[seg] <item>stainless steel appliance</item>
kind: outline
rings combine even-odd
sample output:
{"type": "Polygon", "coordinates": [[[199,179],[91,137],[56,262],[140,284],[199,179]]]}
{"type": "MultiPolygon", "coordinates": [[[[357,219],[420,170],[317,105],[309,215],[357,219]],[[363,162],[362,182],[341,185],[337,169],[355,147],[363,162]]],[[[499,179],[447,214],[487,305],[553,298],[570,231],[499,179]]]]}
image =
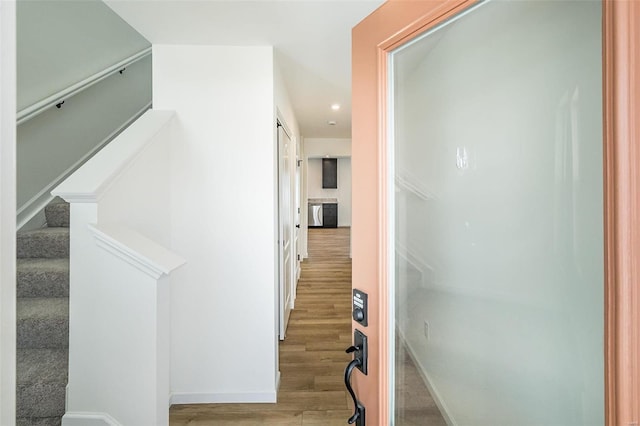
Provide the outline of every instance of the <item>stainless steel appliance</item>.
{"type": "Polygon", "coordinates": [[[314,203],[310,202],[308,205],[308,227],[323,227],[323,203],[314,203]]]}

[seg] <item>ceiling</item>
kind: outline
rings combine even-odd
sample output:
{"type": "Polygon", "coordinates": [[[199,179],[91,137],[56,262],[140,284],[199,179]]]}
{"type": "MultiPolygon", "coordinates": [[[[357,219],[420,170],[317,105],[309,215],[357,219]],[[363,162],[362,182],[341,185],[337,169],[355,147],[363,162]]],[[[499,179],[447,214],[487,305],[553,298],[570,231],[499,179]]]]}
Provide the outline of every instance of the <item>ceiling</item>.
{"type": "Polygon", "coordinates": [[[307,138],[351,138],[351,28],[382,4],[383,0],[224,0],[196,1],[192,0],[105,0],[106,4],[154,44],[268,45],[274,46],[276,53],[302,135],[307,138]],[[334,111],[329,107],[335,103],[340,105],[339,111],[334,111]],[[329,125],[327,121],[336,121],[337,125],[329,125]]]}

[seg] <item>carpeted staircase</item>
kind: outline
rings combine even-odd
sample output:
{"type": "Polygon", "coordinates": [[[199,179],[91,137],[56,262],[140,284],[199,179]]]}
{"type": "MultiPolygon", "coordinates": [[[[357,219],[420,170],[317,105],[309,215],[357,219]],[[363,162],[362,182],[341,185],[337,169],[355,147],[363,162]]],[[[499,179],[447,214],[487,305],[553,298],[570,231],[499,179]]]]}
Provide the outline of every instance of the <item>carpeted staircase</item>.
{"type": "Polygon", "coordinates": [[[17,233],[17,355],[16,426],[47,426],[60,425],[65,409],[65,389],[68,377],[68,352],[69,330],[68,307],[69,285],[69,204],[57,199],[44,209],[48,227],[17,233]]]}

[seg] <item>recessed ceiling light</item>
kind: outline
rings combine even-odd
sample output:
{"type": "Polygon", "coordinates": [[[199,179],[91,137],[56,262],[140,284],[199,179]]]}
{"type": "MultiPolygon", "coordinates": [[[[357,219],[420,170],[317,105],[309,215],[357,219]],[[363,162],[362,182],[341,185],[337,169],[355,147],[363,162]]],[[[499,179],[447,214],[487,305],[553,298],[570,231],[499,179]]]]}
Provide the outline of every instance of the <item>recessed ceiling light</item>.
{"type": "Polygon", "coordinates": [[[336,103],[334,104],[332,104],[331,107],[332,110],[336,111],[340,109],[340,105],[336,103]]]}
{"type": "Polygon", "coordinates": [[[332,126],[334,126],[338,123],[334,120],[330,120],[329,122],[328,120],[328,124],[332,126]]]}

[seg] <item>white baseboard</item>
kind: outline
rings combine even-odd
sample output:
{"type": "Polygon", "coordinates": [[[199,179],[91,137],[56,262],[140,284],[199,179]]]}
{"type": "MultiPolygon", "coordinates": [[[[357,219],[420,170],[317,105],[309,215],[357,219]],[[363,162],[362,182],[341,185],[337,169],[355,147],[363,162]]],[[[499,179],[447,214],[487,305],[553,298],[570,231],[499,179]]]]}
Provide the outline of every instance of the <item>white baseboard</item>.
{"type": "MultiPolygon", "coordinates": [[[[402,330],[396,328],[396,332],[402,343],[407,349],[408,354],[418,371],[422,380],[427,388],[438,408],[448,426],[457,426],[455,420],[428,373],[409,340],[407,340],[402,330]]],[[[434,288],[432,277],[434,268],[404,245],[396,243],[396,253],[421,273],[422,280],[421,284],[423,288],[434,288]]]]}
{"type": "Polygon", "coordinates": [[[455,420],[447,406],[420,360],[417,356],[413,347],[400,330],[396,329],[396,331],[401,342],[407,349],[408,354],[415,366],[416,366],[419,373],[432,398],[439,409],[441,414],[448,426],[458,426],[455,420]]]}
{"type": "Polygon", "coordinates": [[[62,426],[123,426],[116,420],[107,413],[79,412],[66,412],[62,419],[62,426]]]}
{"type": "Polygon", "coordinates": [[[213,393],[172,393],[170,399],[170,405],[179,404],[218,403],[277,403],[277,390],[265,392],[213,393]]]}
{"type": "Polygon", "coordinates": [[[29,200],[22,205],[17,210],[17,222],[16,230],[20,230],[29,223],[29,228],[38,227],[38,223],[31,222],[55,197],[51,195],[51,191],[102,148],[142,115],[150,108],[152,104],[148,103],[120,126],[99,143],[86,154],[64,171],[57,177],[29,200]]]}

